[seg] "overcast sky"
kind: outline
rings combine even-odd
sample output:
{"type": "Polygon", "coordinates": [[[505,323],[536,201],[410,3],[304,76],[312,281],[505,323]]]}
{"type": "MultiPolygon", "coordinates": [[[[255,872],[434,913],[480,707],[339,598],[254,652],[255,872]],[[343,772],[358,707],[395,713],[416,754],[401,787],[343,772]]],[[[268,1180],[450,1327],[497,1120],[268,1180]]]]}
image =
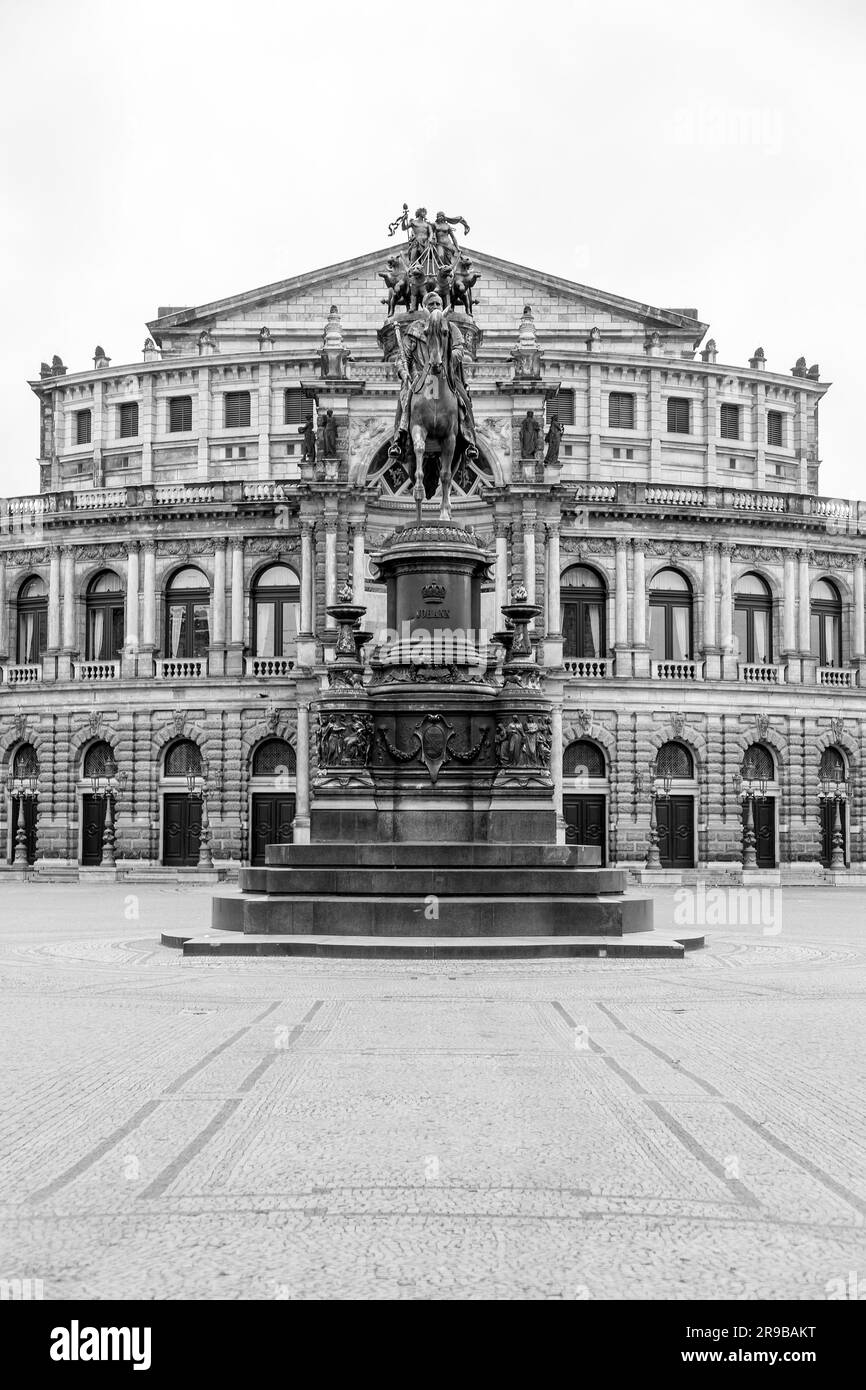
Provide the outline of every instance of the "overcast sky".
{"type": "Polygon", "coordinates": [[[751,3],[607,0],[408,4],[252,0],[247,6],[213,0],[0,0],[0,70],[3,316],[0,346],[3,434],[1,493],[38,491],[36,402],[25,382],[56,352],[73,371],[89,368],[97,341],[118,365],[140,360],[146,320],[162,305],[194,305],[382,247],[403,201],[469,219],[472,247],[657,306],[695,306],[719,344],[720,362],[743,364],[760,344],[772,370],[787,371],[801,354],[834,384],[821,410],[822,492],[862,497],[858,375],[864,317],[864,42],[866,7],[854,0],[755,0],[751,3]]]}

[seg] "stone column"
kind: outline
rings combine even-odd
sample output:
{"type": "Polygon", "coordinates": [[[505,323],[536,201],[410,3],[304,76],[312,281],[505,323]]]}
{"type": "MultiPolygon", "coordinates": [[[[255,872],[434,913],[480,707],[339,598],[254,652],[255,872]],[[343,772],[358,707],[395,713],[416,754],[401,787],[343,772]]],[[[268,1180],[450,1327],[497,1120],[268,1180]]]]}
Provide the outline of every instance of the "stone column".
{"type": "Polygon", "coordinates": [[[816,674],[820,654],[811,652],[811,599],[810,552],[802,548],[798,553],[798,571],[799,608],[798,641],[802,666],[802,683],[814,684],[818,678],[816,674]]]}
{"type": "Polygon", "coordinates": [[[790,550],[785,552],[784,559],[783,598],[783,654],[789,658],[795,654],[797,650],[795,617],[796,589],[795,554],[790,550]]]}
{"type": "Polygon", "coordinates": [[[293,829],[293,838],[295,843],[310,844],[310,791],[309,768],[309,704],[299,702],[297,710],[296,783],[296,808],[293,829]]]}
{"type": "Polygon", "coordinates": [[[226,617],[226,538],[220,537],[215,540],[214,563],[213,598],[211,608],[211,627],[208,663],[208,671],[210,675],[224,674],[225,667],[226,617]]]}
{"type": "Polygon", "coordinates": [[[226,674],[241,675],[243,670],[244,622],[244,537],[233,537],[232,542],[231,565],[231,619],[230,642],[226,664],[226,674]]]}
{"type": "Polygon", "coordinates": [[[587,478],[591,481],[599,477],[601,460],[600,451],[600,435],[602,427],[601,410],[601,368],[597,362],[592,362],[589,369],[588,403],[589,431],[587,478]]]}
{"type": "Polygon", "coordinates": [[[534,508],[525,509],[523,519],[523,557],[524,583],[530,603],[536,603],[536,560],[535,533],[536,517],[534,508]]]}
{"type": "Polygon", "coordinates": [[[127,545],[127,581],[125,611],[125,623],[126,627],[125,646],[122,662],[122,672],[125,677],[134,677],[137,667],[137,657],[139,645],[139,546],[137,540],[130,540],[127,545]]]}
{"type": "Polygon", "coordinates": [[[721,544],[719,630],[722,676],[735,676],[738,658],[738,654],[733,650],[733,613],[732,590],[732,546],[726,542],[721,544]]]}
{"type": "Polygon", "coordinates": [[[649,383],[648,406],[649,457],[650,465],[649,477],[651,482],[658,483],[661,479],[661,433],[667,422],[662,423],[661,388],[661,375],[657,366],[648,366],[649,383]]]}
{"type": "Polygon", "coordinates": [[[615,656],[615,675],[626,676],[632,674],[632,664],[629,644],[628,621],[629,598],[628,589],[628,539],[623,536],[616,537],[614,610],[615,618],[614,648],[615,656]]]}
{"type": "Polygon", "coordinates": [[[271,401],[271,367],[269,362],[262,361],[259,366],[257,402],[258,450],[258,479],[267,479],[270,475],[270,423],[271,401]]]}
{"type": "Polygon", "coordinates": [[[647,650],[647,603],[644,541],[635,538],[632,542],[633,553],[632,609],[633,621],[633,644],[635,648],[635,675],[649,676],[649,662],[647,650]]]}
{"type": "Polygon", "coordinates": [[[861,662],[866,656],[866,624],[864,624],[864,557],[862,553],[855,557],[854,578],[853,649],[853,659],[861,662]]]}
{"type": "Polygon", "coordinates": [[[557,829],[556,840],[557,844],[565,844],[565,826],[563,800],[563,725],[562,706],[560,700],[554,700],[551,711],[551,739],[550,772],[554,787],[554,807],[557,819],[557,829]]]}
{"type": "Polygon", "coordinates": [[[546,570],[547,592],[547,616],[546,627],[548,637],[561,637],[560,566],[560,524],[558,520],[547,524],[546,531],[546,570]]]}
{"type": "Polygon", "coordinates": [[[363,518],[353,524],[352,537],[352,574],[353,602],[358,605],[363,605],[365,601],[365,572],[366,566],[365,543],[365,524],[363,518]]]}
{"type": "Polygon", "coordinates": [[[76,649],[76,598],[75,573],[75,553],[73,547],[66,546],[63,553],[62,587],[63,593],[63,648],[65,653],[70,654],[76,649]]]}
{"type": "Polygon", "coordinates": [[[703,551],[703,645],[705,661],[705,675],[707,679],[719,679],[721,675],[721,661],[717,643],[716,616],[717,600],[715,578],[715,548],[713,544],[705,544],[703,551]]]}
{"type": "Polygon", "coordinates": [[[508,531],[509,525],[508,520],[496,518],[495,525],[495,620],[498,630],[504,622],[501,609],[508,601],[508,531]]]}
{"type": "Polygon", "coordinates": [[[138,676],[152,676],[154,669],[154,655],[156,647],[156,594],[155,571],[155,543],[152,539],[140,542],[140,549],[143,556],[143,584],[142,639],[138,667],[138,676]]]}
{"type": "MultiPolygon", "coordinates": [[[[338,518],[332,514],[325,517],[325,607],[332,605],[336,602],[337,582],[337,530],[338,518]]],[[[326,629],[336,630],[336,618],[326,613],[325,622],[326,629]]]]}
{"type": "Polygon", "coordinates": [[[50,550],[47,628],[47,645],[46,658],[43,664],[43,674],[48,679],[58,679],[58,658],[60,650],[61,620],[60,578],[61,574],[61,552],[59,546],[52,546],[50,550]]]}
{"type": "Polygon", "coordinates": [[[300,631],[298,639],[298,661],[300,666],[313,666],[316,660],[316,648],[314,628],[314,594],[313,523],[303,519],[300,524],[301,546],[301,576],[300,631]]]}
{"type": "Polygon", "coordinates": [[[210,373],[208,367],[201,365],[198,369],[198,388],[194,405],[195,413],[194,426],[197,436],[197,476],[199,480],[207,480],[209,469],[209,447],[211,400],[210,391],[210,373]]]}
{"type": "Polygon", "coordinates": [[[140,430],[142,442],[141,465],[141,484],[151,484],[153,480],[153,445],[156,424],[155,413],[155,375],[150,372],[142,377],[142,399],[140,405],[140,430]]]}
{"type": "Polygon", "coordinates": [[[10,654],[9,647],[9,621],[7,583],[6,552],[0,552],[0,660],[7,660],[10,654]]]}
{"type": "Polygon", "coordinates": [[[546,564],[545,568],[546,590],[545,600],[546,608],[546,635],[544,645],[544,663],[549,670],[561,666],[563,658],[563,639],[561,631],[560,574],[560,521],[558,517],[546,525],[546,564]]]}

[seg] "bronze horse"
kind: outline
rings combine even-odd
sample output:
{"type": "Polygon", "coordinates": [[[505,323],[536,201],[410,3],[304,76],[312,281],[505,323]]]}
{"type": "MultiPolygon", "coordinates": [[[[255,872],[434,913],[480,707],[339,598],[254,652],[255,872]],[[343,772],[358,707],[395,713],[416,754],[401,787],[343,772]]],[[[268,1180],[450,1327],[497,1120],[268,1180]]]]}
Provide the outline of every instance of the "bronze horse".
{"type": "Polygon", "coordinates": [[[413,389],[409,410],[409,431],[415,457],[407,459],[407,467],[416,503],[419,523],[424,496],[423,463],[429,438],[439,443],[439,477],[442,495],[439,519],[451,520],[450,494],[452,478],[452,467],[458,436],[459,412],[457,396],[450,378],[451,370],[448,354],[450,343],[449,323],[444,312],[441,308],[430,311],[426,329],[426,361],[413,389]]]}

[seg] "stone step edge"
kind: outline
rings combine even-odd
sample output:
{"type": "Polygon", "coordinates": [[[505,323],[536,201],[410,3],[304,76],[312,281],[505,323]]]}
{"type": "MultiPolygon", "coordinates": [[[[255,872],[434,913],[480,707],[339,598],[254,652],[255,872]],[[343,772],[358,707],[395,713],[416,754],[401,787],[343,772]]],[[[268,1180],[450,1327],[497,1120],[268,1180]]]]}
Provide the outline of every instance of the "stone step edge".
{"type": "Polygon", "coordinates": [[[200,934],[180,932],[161,933],[161,945],[193,954],[259,955],[266,954],[283,955],[298,954],[368,955],[438,953],[446,956],[463,950],[477,954],[562,955],[577,954],[626,957],[651,955],[660,950],[680,958],[685,951],[702,947],[705,943],[704,935],[696,930],[669,935],[652,932],[621,937],[590,936],[526,937],[382,937],[219,933],[200,934]]]}

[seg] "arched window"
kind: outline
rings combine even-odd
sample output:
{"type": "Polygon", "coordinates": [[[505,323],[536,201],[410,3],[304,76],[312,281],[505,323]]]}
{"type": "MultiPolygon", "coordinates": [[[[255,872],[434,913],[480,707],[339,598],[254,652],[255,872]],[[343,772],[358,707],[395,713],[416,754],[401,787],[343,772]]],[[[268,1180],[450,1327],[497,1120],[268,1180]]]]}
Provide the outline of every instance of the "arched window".
{"type": "Polygon", "coordinates": [[[252,642],[254,654],[257,658],[295,657],[299,620],[300,590],[298,576],[284,564],[273,564],[258,574],[253,585],[253,625],[252,642]]]}
{"type": "Polygon", "coordinates": [[[17,660],[19,664],[35,664],[40,661],[47,647],[47,589],[43,580],[37,575],[26,580],[19,589],[17,607],[17,660]]]}
{"type": "Polygon", "coordinates": [[[82,775],[85,780],[96,777],[106,777],[112,774],[105,769],[117,768],[111,745],[103,740],[93,744],[86,750],[83,760],[82,775]]]}
{"type": "Polygon", "coordinates": [[[846,764],[844,756],[839,749],[832,746],[824,750],[820,763],[819,776],[823,779],[834,781],[846,781],[846,764]]]}
{"type": "Polygon", "coordinates": [[[764,745],[756,743],[749,746],[744,754],[740,770],[742,776],[749,781],[762,780],[769,782],[775,780],[775,762],[772,754],[764,745]]]}
{"type": "Polygon", "coordinates": [[[563,753],[563,777],[602,778],[606,777],[606,765],[604,752],[595,744],[587,740],[578,740],[568,744],[563,753]]]}
{"type": "Polygon", "coordinates": [[[117,659],[121,652],[124,641],[124,594],[121,579],[113,571],[103,571],[90,582],[86,597],[86,659],[94,661],[109,661],[117,659]]]}
{"type": "Polygon", "coordinates": [[[296,762],[295,751],[285,739],[267,739],[255,749],[252,760],[252,777],[268,777],[281,776],[294,777],[296,772],[296,762]]]}
{"type": "Polygon", "coordinates": [[[650,617],[650,642],[653,659],[659,661],[683,661],[691,659],[692,645],[692,591],[688,580],[676,570],[668,568],[658,572],[653,579],[649,595],[650,617]]]}
{"type": "Polygon", "coordinates": [[[200,748],[192,740],[182,739],[172,744],[166,752],[164,764],[164,777],[185,777],[189,772],[201,777],[203,770],[203,762],[200,748]]]}
{"type": "Polygon", "coordinates": [[[565,569],[560,581],[561,613],[561,628],[564,639],[563,654],[566,659],[597,658],[606,655],[606,590],[603,579],[593,570],[580,564],[565,569]]]}
{"type": "Polygon", "coordinates": [[[656,776],[660,778],[667,777],[684,780],[690,780],[694,778],[694,762],[690,752],[683,744],[673,741],[661,745],[656,758],[656,776]]]}
{"type": "Polygon", "coordinates": [[[171,577],[166,594],[165,648],[167,657],[185,659],[207,656],[209,643],[209,611],[210,591],[206,577],[201,571],[193,567],[187,567],[178,571],[171,577]]]}
{"type": "Polygon", "coordinates": [[[12,764],[12,778],[23,778],[38,776],[39,770],[39,764],[38,755],[33,745],[29,743],[24,743],[15,752],[12,764]]]}
{"type": "Polygon", "coordinates": [[[772,599],[769,587],[761,577],[753,573],[744,574],[737,582],[734,607],[734,634],[737,640],[740,659],[747,664],[772,664],[772,599]]]}
{"type": "Polygon", "coordinates": [[[825,667],[842,667],[842,603],[839,591],[833,583],[826,579],[819,579],[812,585],[811,610],[811,650],[813,655],[818,657],[819,665],[825,667]]]}
{"type": "MultiPolygon", "coordinates": [[[[410,501],[412,488],[407,469],[401,461],[390,458],[388,454],[390,439],[379,449],[368,470],[366,485],[369,489],[381,491],[382,495],[400,497],[410,501]]],[[[494,482],[493,474],[487,462],[480,453],[475,461],[461,460],[454,470],[452,478],[452,497],[460,498],[478,494],[494,482]]],[[[438,462],[437,457],[428,455],[424,463],[424,481],[428,498],[435,494],[438,462]]]]}

